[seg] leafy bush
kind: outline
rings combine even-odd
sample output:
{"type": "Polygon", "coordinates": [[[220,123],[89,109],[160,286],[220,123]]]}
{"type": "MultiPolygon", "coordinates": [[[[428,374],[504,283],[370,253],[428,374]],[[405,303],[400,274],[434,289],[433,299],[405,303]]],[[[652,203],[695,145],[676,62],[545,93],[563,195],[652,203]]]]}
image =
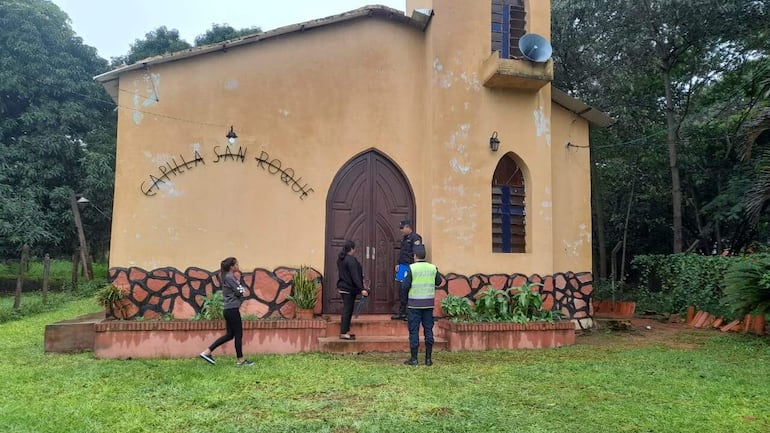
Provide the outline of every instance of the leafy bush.
{"type": "Polygon", "coordinates": [[[70,280],[66,282],[62,285],[62,290],[67,290],[74,294],[76,297],[83,298],[94,296],[102,289],[109,284],[106,279],[95,279],[90,281],[86,280],[82,281],[78,281],[74,288],[70,280]]]}
{"type": "Polygon", "coordinates": [[[675,254],[671,255],[637,255],[631,265],[640,272],[639,285],[633,292],[633,298],[637,303],[638,309],[655,311],[661,313],[682,313],[688,306],[692,305],[699,309],[718,315],[724,315],[729,312],[722,303],[724,284],[724,275],[729,265],[741,257],[704,256],[693,254],[675,254]]]}
{"type": "Polygon", "coordinates": [[[726,273],[724,278],[725,286],[725,304],[733,312],[739,315],[751,314],[762,315],[770,313],[770,260],[766,257],[748,257],[732,264],[726,273]]]}
{"type": "Polygon", "coordinates": [[[466,298],[449,294],[442,300],[441,307],[442,311],[447,318],[455,318],[459,320],[468,320],[471,315],[471,302],[466,298]]]}
{"type": "Polygon", "coordinates": [[[458,321],[489,322],[505,322],[526,323],[532,321],[547,321],[552,322],[562,315],[556,311],[544,311],[542,298],[538,291],[533,291],[534,284],[526,284],[521,287],[513,287],[503,290],[488,286],[485,291],[480,292],[477,296],[475,304],[472,308],[469,300],[465,298],[449,295],[442,301],[442,310],[448,317],[458,321]]]}
{"type": "Polygon", "coordinates": [[[293,302],[294,302],[297,308],[302,309],[313,309],[316,305],[319,287],[318,280],[309,278],[308,275],[309,267],[303,265],[295,273],[293,283],[292,293],[286,298],[293,302]]]}
{"type": "Polygon", "coordinates": [[[205,320],[220,320],[224,319],[224,303],[222,291],[214,291],[211,296],[204,298],[200,319],[205,320]]]}
{"type": "Polygon", "coordinates": [[[123,290],[115,286],[110,284],[111,285],[106,285],[100,290],[96,293],[95,298],[96,302],[101,306],[106,309],[112,310],[116,307],[120,300],[124,299],[125,295],[123,290]]]}

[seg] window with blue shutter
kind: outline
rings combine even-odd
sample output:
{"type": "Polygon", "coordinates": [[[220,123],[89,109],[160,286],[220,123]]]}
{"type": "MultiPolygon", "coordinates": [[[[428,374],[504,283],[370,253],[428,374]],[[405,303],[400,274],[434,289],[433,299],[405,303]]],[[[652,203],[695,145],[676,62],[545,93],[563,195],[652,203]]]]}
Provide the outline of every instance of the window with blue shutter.
{"type": "Polygon", "coordinates": [[[518,47],[519,40],[526,32],[526,15],[525,0],[492,0],[491,32],[492,40],[492,51],[499,51],[501,58],[521,58],[522,54],[518,47]]]}
{"type": "Polygon", "coordinates": [[[492,246],[493,252],[506,253],[526,253],[526,192],[523,174],[519,166],[510,154],[506,154],[499,161],[492,180],[492,246]]]}

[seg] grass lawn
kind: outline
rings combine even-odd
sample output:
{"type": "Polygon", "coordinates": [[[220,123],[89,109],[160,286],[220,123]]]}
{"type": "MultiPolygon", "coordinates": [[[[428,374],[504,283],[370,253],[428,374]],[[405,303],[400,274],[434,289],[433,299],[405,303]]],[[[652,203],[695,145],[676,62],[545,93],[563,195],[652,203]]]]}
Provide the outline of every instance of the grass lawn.
{"type": "Polygon", "coordinates": [[[631,335],[598,333],[579,337],[577,346],[548,350],[475,353],[436,353],[434,367],[408,367],[401,364],[406,354],[325,355],[319,354],[251,356],[257,365],[248,369],[235,367],[233,358],[220,358],[216,367],[197,359],[165,360],[97,360],[90,354],[68,355],[43,355],[44,324],[96,311],[93,299],[73,301],[60,309],[0,325],[3,355],[0,359],[0,418],[4,432],[413,432],[770,432],[770,340],[696,330],[679,332],[668,340],[642,341],[631,335]]]}

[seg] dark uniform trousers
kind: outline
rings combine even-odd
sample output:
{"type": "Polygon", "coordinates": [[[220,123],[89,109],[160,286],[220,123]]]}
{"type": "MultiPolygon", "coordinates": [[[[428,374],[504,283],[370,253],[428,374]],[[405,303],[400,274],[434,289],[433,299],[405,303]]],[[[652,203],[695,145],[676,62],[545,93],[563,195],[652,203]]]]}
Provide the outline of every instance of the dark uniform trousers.
{"type": "Polygon", "coordinates": [[[434,323],[433,308],[408,308],[408,314],[407,321],[409,333],[409,339],[410,349],[417,349],[419,346],[419,329],[422,324],[426,346],[433,346],[434,342],[433,329],[434,323]]]}

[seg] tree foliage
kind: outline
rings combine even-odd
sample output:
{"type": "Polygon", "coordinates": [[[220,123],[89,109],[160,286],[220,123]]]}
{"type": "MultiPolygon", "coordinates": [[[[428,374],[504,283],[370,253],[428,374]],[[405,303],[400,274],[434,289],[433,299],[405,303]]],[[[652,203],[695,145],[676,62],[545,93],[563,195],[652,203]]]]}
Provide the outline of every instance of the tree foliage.
{"type": "Polygon", "coordinates": [[[113,66],[119,66],[122,64],[132,64],[147,58],[183,50],[192,47],[189,43],[181,38],[177,29],[169,29],[165,26],[161,26],[145,34],[145,38],[141,39],[136,39],[131,45],[129,51],[126,55],[113,58],[111,62],[113,66]]]}
{"type": "MultiPolygon", "coordinates": [[[[111,193],[113,180],[115,123],[114,106],[106,93],[91,77],[107,70],[107,62],[97,56],[94,48],[86,45],[71,29],[67,15],[51,2],[42,0],[10,1],[0,2],[0,86],[0,257],[15,256],[23,242],[31,244],[34,252],[70,253],[74,244],[74,227],[68,199],[69,190],[86,195],[101,191],[111,191],[100,196],[104,208],[111,209],[111,193]],[[92,175],[90,183],[84,183],[93,161],[102,162],[102,172],[92,175]]],[[[94,224],[94,218],[85,218],[88,229],[94,224]]]]}
{"type": "Polygon", "coordinates": [[[625,209],[631,199],[631,184],[636,184],[628,225],[630,255],[688,249],[707,254],[726,248],[740,249],[753,241],[767,239],[768,235],[760,223],[753,232],[747,222],[747,199],[763,164],[740,157],[745,128],[761,108],[770,105],[761,64],[768,62],[769,7],[762,1],[670,0],[553,0],[552,39],[555,49],[555,85],[609,112],[618,122],[610,129],[592,131],[593,193],[596,198],[594,228],[601,224],[605,248],[597,256],[597,263],[610,261],[609,252],[622,237],[625,227],[625,209]]]}
{"type": "Polygon", "coordinates": [[[261,32],[261,27],[251,27],[238,30],[226,24],[218,24],[214,23],[210,29],[203,34],[199,35],[195,38],[195,46],[199,46],[212,44],[236,38],[261,32]]]}

